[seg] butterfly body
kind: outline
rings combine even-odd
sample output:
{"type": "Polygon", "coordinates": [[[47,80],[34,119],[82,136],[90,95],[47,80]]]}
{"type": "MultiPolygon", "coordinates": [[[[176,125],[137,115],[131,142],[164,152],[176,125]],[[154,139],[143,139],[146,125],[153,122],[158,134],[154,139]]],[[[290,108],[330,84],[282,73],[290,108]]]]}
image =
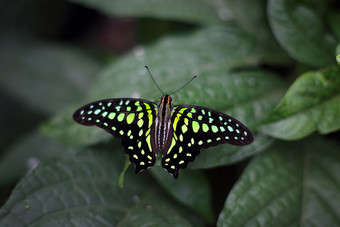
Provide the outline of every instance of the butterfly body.
{"type": "Polygon", "coordinates": [[[180,169],[184,169],[199,153],[203,149],[220,144],[227,143],[240,146],[250,144],[254,139],[249,129],[237,120],[223,113],[203,107],[188,105],[171,106],[172,98],[168,95],[163,95],[159,104],[144,99],[124,98],[100,100],[86,105],[77,110],[73,116],[74,120],[81,124],[91,126],[97,126],[104,129],[114,136],[120,139],[125,151],[129,156],[131,161],[135,166],[135,174],[153,166],[159,152],[162,156],[162,167],[177,178],[180,169]]]}
{"type": "Polygon", "coordinates": [[[160,104],[158,106],[158,114],[155,121],[155,127],[154,125],[155,131],[156,145],[157,149],[163,153],[167,150],[169,146],[170,136],[172,132],[171,121],[171,116],[172,108],[171,103],[172,99],[169,95],[166,95],[162,96],[160,104]]]}

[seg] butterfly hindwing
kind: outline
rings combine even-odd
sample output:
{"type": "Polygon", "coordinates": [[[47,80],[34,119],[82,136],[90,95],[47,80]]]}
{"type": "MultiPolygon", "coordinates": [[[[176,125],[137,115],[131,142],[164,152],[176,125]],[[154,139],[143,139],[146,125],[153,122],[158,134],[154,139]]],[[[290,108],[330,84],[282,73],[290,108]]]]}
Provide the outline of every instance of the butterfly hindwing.
{"type": "Polygon", "coordinates": [[[200,150],[220,144],[227,143],[234,145],[246,145],[251,143],[254,139],[250,131],[239,121],[225,114],[204,107],[185,105],[174,106],[171,116],[171,119],[173,127],[173,137],[171,141],[171,144],[167,152],[163,154],[162,163],[163,167],[177,179],[179,170],[186,168],[187,164],[195,159],[195,157],[199,154],[200,150]]]}
{"type": "Polygon", "coordinates": [[[143,99],[121,98],[117,99],[110,99],[102,100],[87,104],[76,111],[73,116],[75,121],[81,124],[91,126],[96,126],[104,129],[111,134],[120,139],[125,151],[129,156],[131,162],[135,164],[135,172],[137,173],[154,165],[157,151],[153,140],[152,126],[157,115],[157,104],[143,99]]]}

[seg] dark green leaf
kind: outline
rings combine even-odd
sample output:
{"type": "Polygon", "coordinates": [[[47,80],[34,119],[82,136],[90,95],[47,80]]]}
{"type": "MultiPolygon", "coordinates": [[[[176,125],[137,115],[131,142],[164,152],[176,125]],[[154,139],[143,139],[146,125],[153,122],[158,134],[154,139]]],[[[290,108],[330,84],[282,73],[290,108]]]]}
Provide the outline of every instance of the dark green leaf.
{"type": "Polygon", "coordinates": [[[75,2],[100,11],[108,15],[116,17],[141,17],[169,19],[187,22],[206,24],[234,21],[241,27],[246,30],[254,30],[257,24],[257,32],[261,29],[265,28],[265,2],[262,0],[232,0],[215,2],[217,1],[189,0],[174,0],[170,2],[163,0],[109,0],[104,2],[91,0],[71,0],[75,2]],[[250,8],[253,9],[246,14],[243,13],[250,8]],[[260,24],[264,26],[259,26],[260,24]]]}
{"type": "Polygon", "coordinates": [[[100,11],[105,14],[115,17],[141,17],[165,19],[176,20],[189,23],[210,24],[235,23],[237,27],[252,34],[261,43],[256,46],[262,46],[266,52],[265,60],[268,62],[281,62],[287,59],[273,38],[267,24],[265,12],[265,1],[261,0],[239,0],[217,1],[191,0],[175,0],[170,2],[162,0],[110,0],[106,1],[82,0],[71,0],[75,2],[100,11]]]}
{"type": "Polygon", "coordinates": [[[276,41],[268,25],[266,11],[266,1],[262,0],[226,0],[219,3],[225,7],[217,6],[220,17],[225,20],[229,21],[233,21],[239,27],[243,30],[248,32],[256,37],[259,42],[257,45],[262,47],[265,53],[262,59],[265,62],[271,64],[286,64],[289,59],[288,57],[282,50],[276,41]]]}
{"type": "Polygon", "coordinates": [[[84,130],[84,126],[78,125],[72,118],[72,116],[77,107],[66,110],[63,113],[56,116],[46,124],[41,127],[43,134],[50,136],[48,137],[53,137],[58,140],[65,144],[74,145],[87,145],[96,143],[103,140],[108,140],[113,137],[105,131],[101,129],[96,127],[86,128],[84,130]]]}
{"type": "MultiPolygon", "coordinates": [[[[174,91],[186,82],[194,75],[201,77],[204,72],[214,80],[214,77],[223,77],[232,68],[257,64],[260,60],[263,53],[255,37],[245,32],[234,25],[230,24],[224,27],[218,26],[200,29],[189,35],[174,36],[165,38],[154,45],[147,47],[140,46],[134,49],[132,54],[109,66],[103,71],[91,94],[91,99],[105,98],[114,96],[141,97],[142,94],[144,98],[150,97],[159,99],[160,95],[155,86],[150,79],[144,65],[149,66],[159,86],[166,92],[174,91]],[[213,75],[208,72],[212,70],[215,73],[219,72],[219,76],[213,75]]],[[[201,79],[197,79],[191,85],[196,83],[201,79]]],[[[191,88],[187,87],[184,92],[191,88]]]]}
{"type": "Polygon", "coordinates": [[[239,180],[230,193],[226,201],[225,206],[219,217],[218,226],[276,226],[340,226],[340,212],[339,208],[340,200],[340,196],[338,192],[340,189],[340,159],[339,146],[328,141],[315,137],[312,138],[298,143],[278,143],[270,149],[271,151],[262,155],[251,163],[246,169],[239,180]]]}
{"type": "Polygon", "coordinates": [[[28,170],[33,168],[41,162],[48,159],[61,156],[75,149],[66,148],[62,145],[42,135],[37,132],[32,132],[23,138],[17,140],[15,144],[6,150],[0,161],[0,185],[3,185],[14,182],[23,176],[28,170]]]}
{"type": "Polygon", "coordinates": [[[335,34],[336,34],[339,40],[340,37],[340,23],[339,25],[340,18],[340,12],[338,11],[334,12],[330,12],[329,15],[328,19],[330,26],[335,34]]]}
{"type": "Polygon", "coordinates": [[[54,113],[64,107],[77,101],[81,100],[84,95],[89,88],[99,67],[98,61],[78,49],[57,44],[47,44],[24,36],[14,35],[3,36],[3,34],[0,38],[0,66],[1,70],[0,85],[11,95],[16,98],[22,103],[44,113],[54,113]]]}
{"type": "Polygon", "coordinates": [[[326,29],[326,27],[323,23],[322,18],[317,14],[316,9],[302,3],[302,1],[286,0],[270,0],[268,6],[268,11],[269,21],[275,36],[278,41],[291,57],[305,64],[317,67],[327,66],[328,65],[334,63],[334,51],[336,42],[329,32],[326,29]]]}
{"type": "Polygon", "coordinates": [[[112,0],[105,1],[85,0],[71,0],[74,2],[99,10],[105,14],[116,17],[118,16],[123,17],[149,17],[180,20],[182,21],[200,23],[218,22],[225,18],[222,16],[226,13],[222,9],[227,10],[224,4],[218,4],[213,2],[209,2],[201,0],[175,0],[171,1],[161,0],[112,0]]]}
{"type": "Polygon", "coordinates": [[[179,179],[174,179],[169,173],[165,171],[159,166],[154,166],[151,170],[151,172],[156,179],[171,196],[180,202],[194,210],[208,221],[212,223],[213,217],[213,213],[211,197],[211,191],[209,187],[209,183],[207,179],[202,172],[198,171],[189,170],[185,170],[181,171],[179,179]]]}
{"type": "Polygon", "coordinates": [[[297,139],[305,136],[316,130],[324,134],[338,130],[340,127],[340,114],[339,110],[340,106],[340,69],[337,65],[324,70],[308,72],[300,76],[289,89],[279,105],[276,108],[265,120],[259,129],[262,132],[275,137],[285,139],[297,139]]]}
{"type": "Polygon", "coordinates": [[[339,65],[340,65],[340,44],[338,44],[336,50],[336,60],[339,65]]]}
{"type": "Polygon", "coordinates": [[[192,226],[186,219],[185,216],[190,216],[190,213],[174,203],[165,196],[145,177],[133,175],[129,172],[123,189],[119,188],[117,183],[119,174],[112,159],[84,152],[83,155],[68,156],[62,159],[41,164],[34,169],[17,185],[9,199],[0,212],[0,226],[111,226],[141,226],[142,224],[150,226],[192,226]]]}
{"type": "Polygon", "coordinates": [[[245,146],[219,145],[220,146],[210,148],[206,150],[201,151],[200,155],[195,159],[195,161],[189,164],[187,168],[210,168],[235,163],[255,155],[263,151],[275,141],[269,137],[262,134],[255,134],[254,136],[255,140],[252,144],[245,146]]]}

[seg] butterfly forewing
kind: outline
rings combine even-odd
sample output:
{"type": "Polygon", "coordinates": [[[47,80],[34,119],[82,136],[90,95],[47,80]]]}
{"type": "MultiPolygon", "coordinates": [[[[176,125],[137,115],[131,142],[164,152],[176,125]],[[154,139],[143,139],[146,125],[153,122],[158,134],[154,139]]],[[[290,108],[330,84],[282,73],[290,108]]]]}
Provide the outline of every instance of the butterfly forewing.
{"type": "Polygon", "coordinates": [[[225,114],[204,107],[185,105],[180,105],[173,108],[172,116],[171,119],[173,127],[173,137],[168,151],[163,155],[162,162],[163,167],[177,179],[179,170],[185,168],[189,162],[194,160],[201,150],[206,148],[220,144],[227,143],[234,145],[246,145],[251,143],[254,139],[250,131],[239,121],[225,114]]]}
{"type": "Polygon", "coordinates": [[[157,115],[157,104],[143,99],[122,98],[118,99],[108,99],[95,102],[86,105],[77,110],[74,114],[73,117],[75,121],[81,124],[91,126],[97,126],[104,129],[111,134],[120,139],[125,151],[129,156],[131,162],[135,164],[135,172],[137,173],[154,165],[157,152],[153,137],[153,130],[152,126],[157,115]]]}

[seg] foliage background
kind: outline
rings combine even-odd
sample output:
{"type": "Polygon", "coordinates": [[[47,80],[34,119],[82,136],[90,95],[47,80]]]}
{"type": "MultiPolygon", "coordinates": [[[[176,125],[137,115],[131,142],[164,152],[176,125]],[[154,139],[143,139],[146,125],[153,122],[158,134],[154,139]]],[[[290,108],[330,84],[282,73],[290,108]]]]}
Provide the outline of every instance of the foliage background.
{"type": "Polygon", "coordinates": [[[0,2],[0,50],[0,99],[2,104],[0,122],[0,183],[1,195],[0,226],[7,226],[161,226],[340,226],[340,146],[339,141],[340,115],[340,77],[339,60],[340,14],[338,1],[294,0],[174,0],[108,0],[32,1],[15,0],[0,2]],[[134,175],[132,166],[127,170],[123,189],[118,186],[118,177],[123,168],[125,157],[119,142],[99,129],[77,125],[71,117],[75,109],[88,102],[111,97],[140,97],[158,102],[160,94],[147,75],[143,65],[150,67],[160,87],[167,92],[173,91],[194,75],[199,77],[187,87],[174,95],[174,103],[201,105],[224,112],[242,121],[254,132],[255,140],[253,144],[243,147],[223,145],[202,151],[195,161],[182,171],[178,180],[174,180],[158,165],[138,175],[134,175]]]}

